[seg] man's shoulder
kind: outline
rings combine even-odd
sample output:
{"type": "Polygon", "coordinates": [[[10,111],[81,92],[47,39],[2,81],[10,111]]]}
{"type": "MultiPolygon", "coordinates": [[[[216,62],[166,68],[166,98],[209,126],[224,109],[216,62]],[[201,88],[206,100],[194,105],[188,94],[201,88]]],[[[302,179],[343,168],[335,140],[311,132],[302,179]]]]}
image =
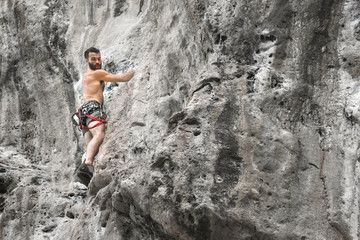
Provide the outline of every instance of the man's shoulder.
{"type": "Polygon", "coordinates": [[[104,77],[108,74],[105,70],[99,69],[99,70],[88,72],[87,75],[91,80],[99,81],[103,80],[103,76],[104,77]]]}

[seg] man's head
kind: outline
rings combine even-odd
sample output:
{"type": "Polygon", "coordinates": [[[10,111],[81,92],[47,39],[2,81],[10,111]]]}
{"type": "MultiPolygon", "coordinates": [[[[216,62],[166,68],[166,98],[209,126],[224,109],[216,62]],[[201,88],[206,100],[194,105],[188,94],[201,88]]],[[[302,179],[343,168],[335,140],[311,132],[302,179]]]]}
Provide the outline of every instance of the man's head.
{"type": "Polygon", "coordinates": [[[88,49],[87,49],[84,54],[86,61],[88,64],[90,69],[94,70],[101,69],[102,65],[101,64],[101,55],[99,49],[92,47],[88,49]]]}

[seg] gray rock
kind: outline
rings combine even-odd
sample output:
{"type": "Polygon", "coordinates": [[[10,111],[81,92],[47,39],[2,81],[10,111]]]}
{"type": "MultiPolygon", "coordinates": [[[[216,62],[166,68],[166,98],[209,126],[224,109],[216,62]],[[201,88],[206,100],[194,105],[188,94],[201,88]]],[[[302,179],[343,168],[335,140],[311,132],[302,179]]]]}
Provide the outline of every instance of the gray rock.
{"type": "Polygon", "coordinates": [[[357,239],[359,222],[359,142],[359,50],[360,45],[359,8],[357,1],[266,1],[142,1],[111,0],[107,1],[39,1],[1,1],[0,6],[0,66],[0,209],[1,239],[197,239],[357,239]],[[81,77],[86,68],[82,53],[90,46],[101,48],[104,69],[115,74],[135,69],[136,75],[130,82],[108,85],[105,94],[105,105],[109,118],[106,137],[95,160],[95,173],[88,187],[76,182],[74,173],[84,151],[84,142],[80,132],[72,126],[70,117],[81,104],[81,77]]]}

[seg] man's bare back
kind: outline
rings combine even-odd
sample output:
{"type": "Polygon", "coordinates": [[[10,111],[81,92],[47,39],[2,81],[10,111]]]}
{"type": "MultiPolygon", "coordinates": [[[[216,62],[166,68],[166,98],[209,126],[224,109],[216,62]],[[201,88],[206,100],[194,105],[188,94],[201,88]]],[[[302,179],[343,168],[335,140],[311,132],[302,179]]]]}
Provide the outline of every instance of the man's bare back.
{"type": "Polygon", "coordinates": [[[101,57],[100,53],[89,52],[89,56],[86,60],[89,66],[83,77],[82,84],[82,89],[83,101],[86,102],[91,100],[95,100],[101,104],[103,104],[104,99],[103,95],[103,91],[107,82],[126,82],[130,80],[133,76],[135,72],[130,72],[122,74],[111,74],[101,69],[101,57]]]}
{"type": "Polygon", "coordinates": [[[96,71],[90,70],[88,69],[86,73],[84,74],[82,82],[82,89],[83,101],[85,102],[89,101],[94,100],[100,103],[101,104],[103,104],[103,91],[106,85],[104,81],[102,80],[99,81],[93,73],[96,71]]]}

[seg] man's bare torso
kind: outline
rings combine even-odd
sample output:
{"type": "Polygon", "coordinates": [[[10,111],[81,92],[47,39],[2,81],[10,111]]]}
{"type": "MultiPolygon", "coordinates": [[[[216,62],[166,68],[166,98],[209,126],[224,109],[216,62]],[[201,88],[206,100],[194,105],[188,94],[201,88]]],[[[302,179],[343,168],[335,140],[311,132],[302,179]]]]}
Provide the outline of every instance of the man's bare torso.
{"type": "Polygon", "coordinates": [[[103,91],[105,87],[105,82],[96,78],[94,75],[95,70],[88,69],[85,73],[82,80],[82,90],[83,100],[84,102],[94,100],[100,103],[101,104],[103,104],[104,99],[103,95],[103,91]]]}
{"type": "Polygon", "coordinates": [[[103,95],[103,91],[107,82],[126,82],[130,80],[134,75],[134,71],[121,74],[110,74],[104,70],[101,69],[101,56],[99,52],[97,53],[93,52],[89,52],[89,56],[86,58],[86,62],[87,62],[89,66],[83,77],[82,84],[82,90],[83,98],[84,102],[93,100],[97,101],[101,104],[103,104],[104,99],[103,95]]]}

